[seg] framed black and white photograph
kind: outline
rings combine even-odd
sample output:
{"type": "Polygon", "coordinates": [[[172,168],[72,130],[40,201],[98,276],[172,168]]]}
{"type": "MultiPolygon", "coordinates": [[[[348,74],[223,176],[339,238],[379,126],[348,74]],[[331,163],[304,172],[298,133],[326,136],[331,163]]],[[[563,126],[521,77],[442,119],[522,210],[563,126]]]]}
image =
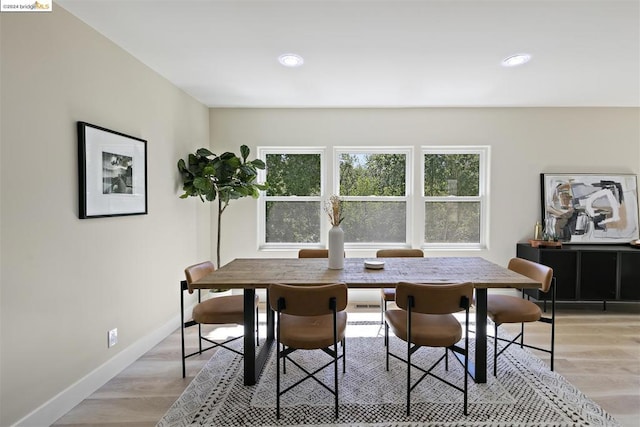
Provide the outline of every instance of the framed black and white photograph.
{"type": "Polygon", "coordinates": [[[77,122],[78,138],[79,184],[79,215],[81,219],[89,218],[147,214],[146,141],[135,137],[84,122],[77,122]]]}
{"type": "Polygon", "coordinates": [[[639,238],[638,203],[638,196],[636,175],[628,174],[541,174],[542,206],[542,214],[545,238],[568,243],[587,243],[591,244],[604,243],[628,243],[639,238]]]}

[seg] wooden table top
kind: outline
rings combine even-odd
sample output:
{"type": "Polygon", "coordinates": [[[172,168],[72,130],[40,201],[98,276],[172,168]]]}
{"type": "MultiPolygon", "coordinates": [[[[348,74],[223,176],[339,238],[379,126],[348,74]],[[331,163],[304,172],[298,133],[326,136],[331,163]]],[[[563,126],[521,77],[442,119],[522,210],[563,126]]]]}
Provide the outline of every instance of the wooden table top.
{"type": "Polygon", "coordinates": [[[192,287],[201,289],[222,288],[264,288],[273,283],[300,285],[327,284],[341,282],[345,283],[351,288],[373,288],[394,287],[398,282],[441,283],[472,282],[475,288],[541,288],[540,283],[479,257],[426,257],[422,258],[345,258],[345,269],[337,270],[328,269],[328,260],[324,258],[268,258],[236,259],[209,275],[194,283],[192,287]],[[365,269],[364,260],[385,260],[385,268],[379,270],[365,269]]]}

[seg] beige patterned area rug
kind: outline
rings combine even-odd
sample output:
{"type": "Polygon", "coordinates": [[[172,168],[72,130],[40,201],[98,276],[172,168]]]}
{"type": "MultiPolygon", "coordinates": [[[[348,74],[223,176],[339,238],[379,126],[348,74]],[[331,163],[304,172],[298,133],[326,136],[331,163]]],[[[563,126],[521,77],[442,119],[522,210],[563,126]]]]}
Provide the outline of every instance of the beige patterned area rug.
{"type": "MultiPolygon", "coordinates": [[[[202,426],[362,426],[390,427],[455,426],[618,426],[617,422],[597,405],[559,375],[550,371],[546,364],[526,350],[513,346],[499,358],[498,378],[489,373],[486,385],[469,382],[469,415],[463,415],[461,393],[430,377],[413,390],[411,416],[405,416],[406,365],[392,357],[389,371],[385,371],[385,349],[382,337],[347,337],[347,373],[339,373],[340,395],[339,419],[334,418],[333,396],[311,379],[281,397],[281,418],[277,421],[275,411],[275,345],[258,385],[243,386],[242,358],[228,351],[218,351],[211,359],[159,422],[157,427],[202,426]]],[[[297,351],[292,356],[304,366],[318,367],[330,360],[325,353],[317,351],[297,351]]],[[[439,349],[422,348],[411,358],[425,368],[443,352],[439,349]]],[[[438,371],[439,375],[461,384],[463,367],[451,357],[448,372],[442,366],[438,371]]],[[[300,371],[292,364],[287,364],[287,374],[283,376],[283,388],[301,378],[300,371]]],[[[400,355],[406,350],[406,344],[392,336],[391,349],[400,355]]],[[[333,382],[333,368],[329,367],[320,376],[330,386],[333,382]]]]}

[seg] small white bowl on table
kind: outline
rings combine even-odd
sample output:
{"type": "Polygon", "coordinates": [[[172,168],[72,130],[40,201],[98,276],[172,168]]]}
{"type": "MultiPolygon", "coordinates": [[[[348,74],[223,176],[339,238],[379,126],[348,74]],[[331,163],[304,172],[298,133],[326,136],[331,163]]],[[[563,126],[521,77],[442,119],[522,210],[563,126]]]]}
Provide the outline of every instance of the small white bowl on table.
{"type": "Polygon", "coordinates": [[[383,269],[385,265],[385,262],[380,260],[364,260],[364,265],[366,269],[374,269],[378,270],[379,269],[383,269]]]}

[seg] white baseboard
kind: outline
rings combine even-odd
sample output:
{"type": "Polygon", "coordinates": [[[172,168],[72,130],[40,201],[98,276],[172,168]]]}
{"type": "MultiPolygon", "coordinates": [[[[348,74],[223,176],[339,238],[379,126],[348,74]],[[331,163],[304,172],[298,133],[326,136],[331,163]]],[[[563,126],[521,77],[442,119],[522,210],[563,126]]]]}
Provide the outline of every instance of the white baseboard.
{"type": "Polygon", "coordinates": [[[39,427],[51,425],[62,416],[68,412],[118,374],[176,330],[180,324],[180,317],[176,315],[159,328],[140,339],[70,386],[12,425],[18,427],[39,427]]]}

